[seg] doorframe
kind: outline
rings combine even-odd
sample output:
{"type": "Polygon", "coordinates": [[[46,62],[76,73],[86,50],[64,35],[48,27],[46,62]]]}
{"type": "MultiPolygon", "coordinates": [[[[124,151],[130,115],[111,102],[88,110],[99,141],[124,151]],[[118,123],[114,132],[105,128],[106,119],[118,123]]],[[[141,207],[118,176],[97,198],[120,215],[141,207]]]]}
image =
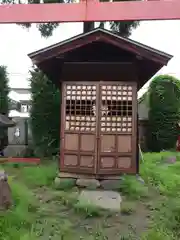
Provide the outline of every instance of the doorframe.
{"type": "MultiPolygon", "coordinates": [[[[99,121],[97,127],[98,125],[98,134],[99,136],[97,146],[98,150],[97,163],[97,169],[96,176],[110,175],[114,175],[124,173],[137,173],[138,169],[137,162],[137,84],[136,82],[128,81],[111,81],[113,82],[107,81],[100,81],[98,85],[99,93],[98,99],[99,101],[99,108],[98,117],[99,121]],[[131,167],[126,169],[118,168],[116,168],[113,170],[109,168],[107,169],[103,169],[100,167],[101,161],[101,129],[100,124],[101,110],[101,106],[102,94],[100,89],[103,84],[106,85],[111,85],[111,86],[115,85],[119,86],[125,84],[123,85],[128,85],[132,87],[132,132],[128,135],[131,135],[131,148],[132,146],[131,155],[131,167]]],[[[113,135],[118,136],[117,132],[115,132],[115,134],[110,133],[110,135],[113,135]]],[[[122,133],[118,134],[121,135],[121,134],[122,133]]]]}
{"type": "MultiPolygon", "coordinates": [[[[88,174],[96,176],[97,166],[97,155],[98,142],[97,144],[98,133],[97,126],[98,120],[97,114],[99,110],[97,110],[99,108],[98,105],[98,98],[97,98],[99,90],[99,81],[85,81],[87,82],[81,81],[62,81],[62,87],[61,106],[61,119],[60,138],[60,169],[64,172],[86,174],[88,174]],[[66,102],[65,104],[66,98],[66,86],[69,85],[91,85],[96,86],[96,97],[95,102],[96,100],[96,128],[95,133],[93,133],[94,136],[95,140],[95,145],[94,149],[95,149],[94,157],[94,165],[91,172],[90,171],[86,171],[86,169],[80,168],[80,164],[79,164],[81,153],[80,148],[80,144],[81,140],[80,139],[82,134],[84,134],[84,133],[72,131],[70,134],[78,134],[78,149],[77,153],[78,157],[78,166],[76,167],[66,167],[64,163],[65,147],[65,124],[66,118],[65,120],[66,114],[66,102]]],[[[93,134],[92,133],[88,132],[86,132],[90,134],[93,134]]]]}
{"type": "MultiPolygon", "coordinates": [[[[60,144],[60,168],[63,172],[76,173],[81,173],[93,175],[98,178],[103,175],[116,175],[124,172],[129,173],[133,173],[137,172],[137,161],[136,157],[137,147],[137,128],[136,130],[137,124],[137,86],[136,82],[131,82],[111,81],[113,82],[107,81],[89,81],[85,82],[81,81],[75,82],[77,81],[62,81],[61,111],[61,115],[60,144]],[[131,134],[132,150],[131,156],[132,164],[131,168],[125,169],[125,171],[119,168],[112,170],[108,169],[103,170],[100,168],[101,146],[100,147],[101,141],[100,139],[101,135],[100,127],[101,109],[101,104],[102,94],[100,90],[102,85],[102,84],[107,85],[123,85],[123,83],[127,84],[132,86],[132,109],[133,107],[132,116],[132,130],[131,134]],[[91,172],[89,171],[85,171],[82,167],[81,169],[79,163],[81,154],[79,146],[78,153],[78,167],[66,167],[64,164],[64,148],[65,140],[64,142],[65,132],[65,126],[66,106],[65,102],[66,86],[69,85],[96,85],[96,121],[95,140],[95,146],[94,161],[94,165],[91,172]]],[[[80,137],[83,133],[78,133],[79,145],[80,143],[80,137]]]]}

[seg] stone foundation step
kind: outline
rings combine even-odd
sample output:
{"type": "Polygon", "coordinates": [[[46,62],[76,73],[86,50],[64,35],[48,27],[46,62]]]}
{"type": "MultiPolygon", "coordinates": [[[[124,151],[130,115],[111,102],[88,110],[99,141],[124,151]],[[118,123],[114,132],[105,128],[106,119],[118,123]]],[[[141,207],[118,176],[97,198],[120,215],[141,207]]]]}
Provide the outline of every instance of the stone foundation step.
{"type": "Polygon", "coordinates": [[[118,192],[110,191],[100,191],[96,190],[94,191],[86,190],[82,190],[79,196],[79,201],[81,202],[85,202],[88,204],[94,205],[103,209],[105,209],[115,211],[120,211],[121,207],[122,198],[118,192]]]}

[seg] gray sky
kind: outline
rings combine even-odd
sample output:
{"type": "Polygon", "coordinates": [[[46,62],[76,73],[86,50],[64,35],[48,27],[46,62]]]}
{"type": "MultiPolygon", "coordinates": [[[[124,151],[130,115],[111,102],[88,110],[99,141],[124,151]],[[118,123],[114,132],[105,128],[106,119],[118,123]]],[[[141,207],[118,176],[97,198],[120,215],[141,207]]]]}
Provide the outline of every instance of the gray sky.
{"type": "MultiPolygon", "coordinates": [[[[67,23],[65,24],[61,24],[59,28],[54,32],[53,36],[47,39],[41,38],[40,34],[34,25],[30,30],[23,29],[22,27],[13,24],[5,25],[0,25],[1,40],[0,49],[0,65],[4,65],[8,66],[8,70],[10,78],[10,87],[27,87],[28,83],[28,71],[31,66],[31,62],[27,55],[29,53],[57,42],[66,39],[82,32],[82,23],[67,23]]],[[[131,38],[135,40],[143,43],[150,46],[166,52],[172,54],[174,57],[170,62],[167,67],[163,68],[162,73],[172,74],[180,78],[180,70],[179,66],[180,58],[180,20],[172,21],[146,21],[142,22],[138,28],[133,31],[131,38]]]]}

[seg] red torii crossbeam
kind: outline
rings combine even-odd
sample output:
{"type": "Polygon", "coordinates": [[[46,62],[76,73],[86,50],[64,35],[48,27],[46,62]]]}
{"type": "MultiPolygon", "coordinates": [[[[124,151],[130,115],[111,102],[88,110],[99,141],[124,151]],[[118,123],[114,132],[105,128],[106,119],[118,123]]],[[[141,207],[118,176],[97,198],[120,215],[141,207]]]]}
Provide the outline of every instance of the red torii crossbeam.
{"type": "Polygon", "coordinates": [[[81,1],[80,3],[44,4],[20,4],[0,5],[0,23],[35,23],[58,22],[71,22],[102,21],[114,21],[137,20],[165,20],[180,19],[180,0],[159,0],[139,1],[105,2],[101,2],[93,0],[89,0],[85,1],[81,1]]]}

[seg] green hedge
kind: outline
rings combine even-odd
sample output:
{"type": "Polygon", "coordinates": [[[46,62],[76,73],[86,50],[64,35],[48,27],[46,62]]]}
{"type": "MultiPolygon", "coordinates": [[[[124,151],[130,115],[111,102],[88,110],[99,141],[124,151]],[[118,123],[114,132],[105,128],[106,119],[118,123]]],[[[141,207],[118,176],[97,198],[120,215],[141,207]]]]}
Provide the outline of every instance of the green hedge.
{"type": "Polygon", "coordinates": [[[60,131],[60,97],[59,90],[53,84],[42,72],[38,71],[32,71],[30,80],[32,93],[31,121],[30,122],[32,133],[34,147],[36,151],[36,155],[41,156],[50,156],[54,154],[58,151],[59,147],[60,131]]]}
{"type": "Polygon", "coordinates": [[[174,148],[177,138],[178,133],[177,128],[177,124],[180,120],[180,81],[172,76],[166,75],[161,75],[154,78],[151,83],[149,89],[148,93],[149,101],[149,123],[147,143],[149,150],[154,151],[160,151],[164,149],[169,149],[174,148]]]}

